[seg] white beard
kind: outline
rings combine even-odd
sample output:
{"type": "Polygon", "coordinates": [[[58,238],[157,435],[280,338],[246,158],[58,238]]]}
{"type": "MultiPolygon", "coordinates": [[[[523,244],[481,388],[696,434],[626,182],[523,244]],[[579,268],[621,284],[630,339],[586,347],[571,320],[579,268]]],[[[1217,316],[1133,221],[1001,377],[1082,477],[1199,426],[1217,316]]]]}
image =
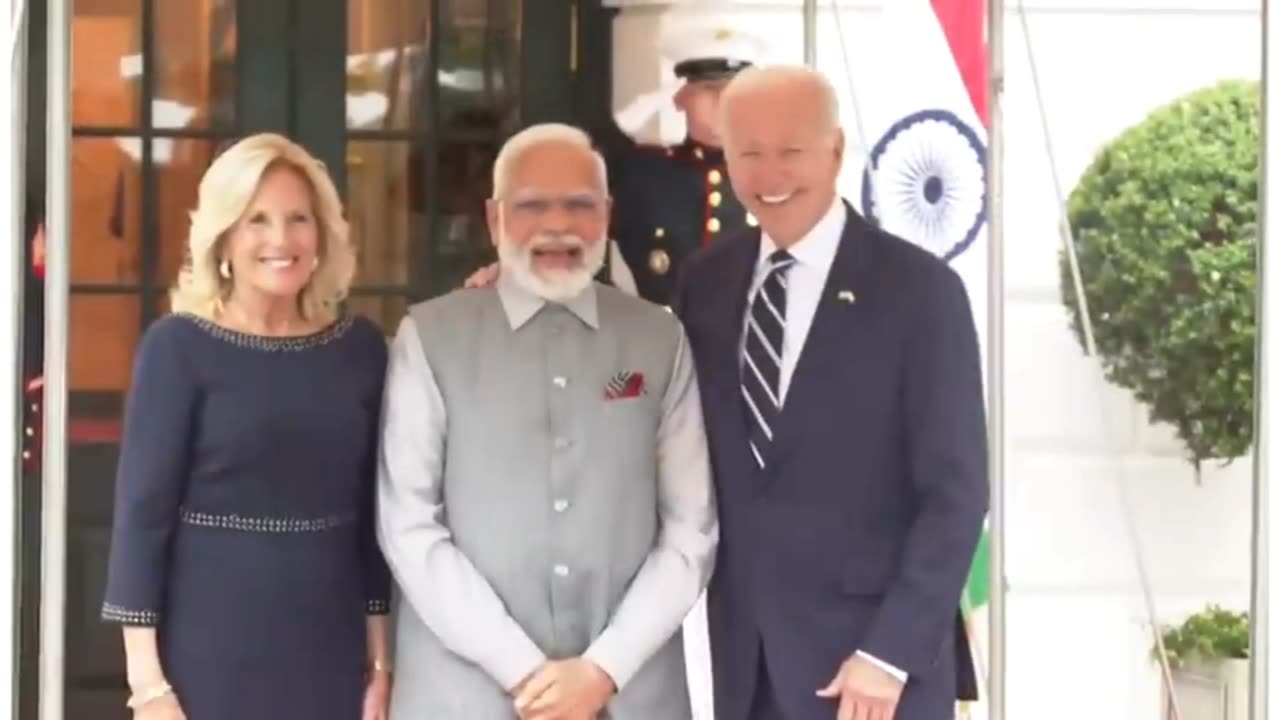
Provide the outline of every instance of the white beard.
{"type": "Polygon", "coordinates": [[[568,235],[539,234],[522,246],[508,240],[505,236],[500,238],[497,246],[501,273],[508,276],[522,288],[550,302],[563,303],[579,295],[589,287],[604,263],[607,246],[605,238],[588,245],[578,236],[568,235]],[[582,248],[582,262],[574,268],[536,269],[533,263],[533,252],[547,243],[582,248]]]}

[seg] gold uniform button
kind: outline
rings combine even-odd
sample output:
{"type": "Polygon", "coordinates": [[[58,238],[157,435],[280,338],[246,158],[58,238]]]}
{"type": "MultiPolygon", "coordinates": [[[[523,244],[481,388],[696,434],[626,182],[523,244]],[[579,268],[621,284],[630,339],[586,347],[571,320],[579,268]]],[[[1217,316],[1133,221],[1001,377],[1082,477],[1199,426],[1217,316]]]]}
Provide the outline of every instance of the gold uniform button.
{"type": "Polygon", "coordinates": [[[748,213],[746,216],[746,221],[749,226],[754,227],[758,226],[758,221],[753,215],[748,213]]]}
{"type": "Polygon", "coordinates": [[[718,232],[720,228],[720,222],[718,218],[713,217],[708,220],[706,226],[708,231],[712,233],[718,232]]]}
{"type": "Polygon", "coordinates": [[[654,237],[661,238],[665,236],[665,228],[659,227],[654,230],[654,237]]]}
{"type": "Polygon", "coordinates": [[[657,275],[664,275],[669,271],[671,262],[670,257],[667,252],[661,249],[655,249],[650,252],[648,259],[650,270],[657,275]]]}
{"type": "Polygon", "coordinates": [[[708,172],[707,177],[708,182],[713,185],[718,185],[721,181],[722,177],[720,171],[713,169],[708,172]]]}
{"type": "Polygon", "coordinates": [[[695,157],[700,160],[704,158],[703,152],[701,148],[695,148],[694,153],[695,157]]]}
{"type": "Polygon", "coordinates": [[[722,194],[718,191],[712,191],[708,196],[708,203],[713,207],[717,207],[721,205],[722,199],[722,194]]]}

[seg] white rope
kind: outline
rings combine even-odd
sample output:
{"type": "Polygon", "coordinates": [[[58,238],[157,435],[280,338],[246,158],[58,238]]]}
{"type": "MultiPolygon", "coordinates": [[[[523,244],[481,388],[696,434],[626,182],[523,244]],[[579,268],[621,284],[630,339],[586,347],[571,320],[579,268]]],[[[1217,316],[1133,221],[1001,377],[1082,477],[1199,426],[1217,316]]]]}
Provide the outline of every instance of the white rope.
{"type": "Polygon", "coordinates": [[[842,61],[852,106],[855,129],[861,150],[866,154],[868,163],[870,156],[870,148],[867,142],[860,106],[855,88],[854,77],[851,67],[846,40],[841,18],[840,4],[839,0],[831,0],[831,7],[841,51],[842,61]]]}
{"type": "MultiPolygon", "coordinates": [[[[1101,390],[1106,386],[1084,289],[1074,239],[1067,216],[1066,196],[1061,185],[1056,156],[1052,141],[1024,0],[1018,0],[1016,8],[1023,35],[1047,159],[1060,214],[1060,235],[1070,266],[1078,314],[1081,320],[1087,354],[1096,361],[1095,367],[1099,381],[1094,387],[1100,392],[1095,393],[1104,427],[1104,437],[1108,440],[1117,435],[1109,425],[1110,415],[1107,411],[1101,390]]],[[[1182,720],[1172,678],[1171,668],[1156,613],[1155,604],[1149,576],[1136,523],[1133,505],[1125,479],[1121,473],[1115,472],[1115,484],[1129,541],[1143,596],[1147,616],[1162,671],[1162,679],[1168,694],[1173,720],[1182,720]]]]}
{"type": "Polygon", "coordinates": [[[15,0],[15,5],[12,14],[11,23],[11,35],[9,44],[10,48],[8,54],[12,63],[18,47],[21,34],[21,30],[24,24],[27,7],[26,0],[15,0]]]}

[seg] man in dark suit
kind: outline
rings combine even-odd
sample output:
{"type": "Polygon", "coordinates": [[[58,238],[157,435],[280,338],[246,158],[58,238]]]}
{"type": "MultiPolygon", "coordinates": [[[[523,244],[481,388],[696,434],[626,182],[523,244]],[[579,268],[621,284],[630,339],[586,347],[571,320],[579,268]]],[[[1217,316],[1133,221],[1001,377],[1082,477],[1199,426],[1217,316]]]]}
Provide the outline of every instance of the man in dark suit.
{"type": "Polygon", "coordinates": [[[679,279],[674,307],[688,332],[702,390],[722,523],[722,540],[707,600],[717,720],[950,720],[954,715],[958,658],[969,650],[956,628],[957,607],[987,508],[985,419],[979,349],[966,291],[957,273],[931,253],[868,224],[835,190],[844,148],[833,90],[821,76],[805,68],[773,67],[745,69],[722,94],[722,134],[731,182],[760,226],[723,238],[691,255],[679,279]]]}

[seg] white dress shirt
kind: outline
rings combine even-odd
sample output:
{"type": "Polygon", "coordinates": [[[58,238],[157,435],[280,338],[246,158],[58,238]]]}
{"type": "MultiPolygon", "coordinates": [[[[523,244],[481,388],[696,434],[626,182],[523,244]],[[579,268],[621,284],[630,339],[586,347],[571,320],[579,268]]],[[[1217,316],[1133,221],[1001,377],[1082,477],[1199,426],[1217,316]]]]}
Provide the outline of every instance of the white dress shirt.
{"type": "MultiPolygon", "coordinates": [[[[828,210],[808,234],[787,249],[795,261],[787,272],[785,323],[779,382],[779,396],[784,406],[794,371],[814,318],[842,237],[847,218],[847,210],[841,198],[837,197],[828,210]]],[[[747,312],[749,316],[751,303],[765,280],[767,271],[771,265],[770,256],[779,249],[778,244],[762,231],[758,257],[747,303],[747,312]]],[[[877,658],[859,650],[858,654],[885,670],[905,684],[907,673],[877,658]]],[[[745,343],[746,320],[741,342],[745,343]]]]}

